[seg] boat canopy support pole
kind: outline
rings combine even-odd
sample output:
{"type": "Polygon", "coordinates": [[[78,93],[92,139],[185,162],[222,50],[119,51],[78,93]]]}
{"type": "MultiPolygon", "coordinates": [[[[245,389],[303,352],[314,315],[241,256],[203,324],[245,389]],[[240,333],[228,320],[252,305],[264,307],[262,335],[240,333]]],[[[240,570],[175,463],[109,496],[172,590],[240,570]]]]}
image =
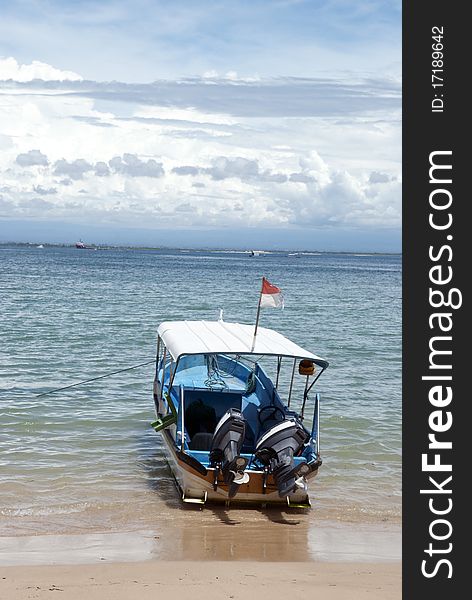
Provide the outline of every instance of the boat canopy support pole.
{"type": "Polygon", "coordinates": [[[180,385],[180,397],[181,419],[181,451],[184,452],[185,436],[185,427],[184,416],[185,412],[184,401],[184,389],[183,385],[180,385]]]}
{"type": "Polygon", "coordinates": [[[287,407],[290,407],[291,398],[293,386],[295,372],[296,366],[297,358],[295,358],[293,364],[292,372],[291,377],[289,392],[288,397],[287,407]]]}
{"type": "Polygon", "coordinates": [[[279,378],[281,369],[282,361],[282,356],[278,356],[277,359],[277,367],[276,378],[275,389],[278,389],[279,378]]]}
{"type": "Polygon", "coordinates": [[[320,454],[320,394],[316,392],[315,397],[315,406],[314,411],[312,431],[311,436],[316,442],[316,451],[318,458],[320,454]]]}
{"type": "Polygon", "coordinates": [[[156,359],[156,375],[158,374],[159,364],[160,345],[160,341],[161,342],[159,335],[157,339],[156,359]]]}
{"type": "Polygon", "coordinates": [[[167,350],[165,346],[164,347],[162,361],[162,380],[160,388],[161,388],[161,401],[163,398],[164,387],[165,369],[165,365],[167,350]]]}
{"type": "Polygon", "coordinates": [[[310,390],[312,386],[308,387],[309,381],[309,375],[307,375],[306,378],[305,387],[303,396],[303,400],[301,410],[301,419],[304,419],[304,414],[306,402],[308,398],[308,394],[309,388],[310,390]]]}
{"type": "Polygon", "coordinates": [[[310,392],[316,382],[324,371],[325,369],[325,367],[323,367],[316,377],[314,379],[310,386],[309,386],[307,390],[307,394],[310,392]]]}
{"type": "Polygon", "coordinates": [[[301,411],[301,417],[303,420],[306,401],[307,401],[309,392],[310,392],[314,385],[325,369],[326,368],[321,368],[320,372],[318,374],[310,385],[308,385],[309,377],[310,376],[307,376],[302,406],[301,411]]]}
{"type": "Polygon", "coordinates": [[[180,356],[177,360],[174,365],[174,368],[172,368],[173,363],[172,360],[172,355],[171,358],[171,363],[169,369],[170,373],[169,380],[169,391],[172,387],[175,375],[176,374],[180,359],[180,356]]]}

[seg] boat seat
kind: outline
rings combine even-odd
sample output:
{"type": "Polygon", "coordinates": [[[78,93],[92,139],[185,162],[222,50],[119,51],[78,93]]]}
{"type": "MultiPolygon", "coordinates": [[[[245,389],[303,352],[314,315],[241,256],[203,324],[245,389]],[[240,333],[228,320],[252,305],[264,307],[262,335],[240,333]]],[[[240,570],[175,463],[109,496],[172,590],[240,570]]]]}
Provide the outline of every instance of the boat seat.
{"type": "Polygon", "coordinates": [[[185,427],[192,441],[196,435],[200,433],[208,434],[212,435],[215,429],[217,422],[217,416],[214,408],[206,403],[200,398],[197,399],[190,402],[185,411],[185,427]]]}
{"type": "Polygon", "coordinates": [[[192,450],[209,451],[210,449],[213,437],[212,433],[199,432],[194,435],[189,444],[189,448],[192,450]]]}

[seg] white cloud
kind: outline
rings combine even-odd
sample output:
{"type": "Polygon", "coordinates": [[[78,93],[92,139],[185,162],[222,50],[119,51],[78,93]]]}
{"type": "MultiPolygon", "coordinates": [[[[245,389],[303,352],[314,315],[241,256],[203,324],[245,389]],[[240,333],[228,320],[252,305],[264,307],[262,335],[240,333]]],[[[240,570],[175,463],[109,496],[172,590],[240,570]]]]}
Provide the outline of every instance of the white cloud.
{"type": "Polygon", "coordinates": [[[249,159],[242,157],[237,157],[231,158],[223,156],[219,156],[213,160],[213,165],[205,170],[214,180],[221,180],[229,178],[238,178],[242,180],[258,180],[260,171],[258,161],[253,159],[249,159]]]}
{"type": "Polygon", "coordinates": [[[314,177],[311,175],[306,174],[302,172],[298,172],[294,173],[291,173],[289,177],[289,181],[297,183],[302,183],[306,184],[315,181],[314,177]]]}
{"type": "Polygon", "coordinates": [[[153,159],[150,159],[146,161],[141,160],[134,154],[124,152],[123,157],[116,156],[109,161],[110,167],[117,173],[128,175],[132,177],[160,177],[164,175],[162,164],[153,159]]]}
{"type": "Polygon", "coordinates": [[[16,163],[23,167],[38,166],[47,166],[49,163],[47,156],[37,149],[33,149],[28,152],[19,154],[16,158],[16,163]]]}
{"type": "Polygon", "coordinates": [[[187,176],[185,175],[195,176],[201,173],[201,171],[198,167],[192,166],[188,166],[183,165],[183,166],[174,167],[171,172],[178,174],[178,175],[187,176]]]}
{"type": "Polygon", "coordinates": [[[92,165],[84,159],[80,158],[69,162],[63,158],[55,162],[53,174],[58,175],[65,175],[72,179],[77,180],[82,179],[85,173],[92,170],[92,165]]]}
{"type": "Polygon", "coordinates": [[[95,174],[100,177],[105,177],[110,175],[110,170],[108,166],[105,162],[101,161],[99,161],[94,165],[95,174]]]}
{"type": "Polygon", "coordinates": [[[378,183],[385,183],[389,182],[391,178],[388,174],[379,172],[378,171],[374,171],[370,174],[369,178],[369,182],[373,184],[378,183]]]}
{"type": "Polygon", "coordinates": [[[400,223],[400,113],[398,85],[384,81],[354,82],[284,78],[250,82],[213,77],[210,87],[207,80],[163,81],[148,85],[71,81],[44,83],[40,81],[0,84],[3,108],[0,118],[3,151],[0,156],[0,172],[4,186],[2,215],[11,217],[123,224],[139,227],[166,227],[177,222],[180,227],[361,227],[398,227],[400,223]]]}
{"type": "Polygon", "coordinates": [[[34,80],[53,81],[81,81],[84,79],[79,75],[71,71],[65,71],[55,68],[48,64],[38,61],[34,61],[30,64],[20,64],[12,57],[4,58],[0,57],[0,81],[5,81],[10,80],[18,82],[30,82],[34,80]]]}
{"type": "Polygon", "coordinates": [[[34,191],[35,192],[40,195],[48,195],[55,194],[57,193],[57,189],[53,187],[48,188],[44,188],[40,185],[36,185],[32,187],[34,191]]]}

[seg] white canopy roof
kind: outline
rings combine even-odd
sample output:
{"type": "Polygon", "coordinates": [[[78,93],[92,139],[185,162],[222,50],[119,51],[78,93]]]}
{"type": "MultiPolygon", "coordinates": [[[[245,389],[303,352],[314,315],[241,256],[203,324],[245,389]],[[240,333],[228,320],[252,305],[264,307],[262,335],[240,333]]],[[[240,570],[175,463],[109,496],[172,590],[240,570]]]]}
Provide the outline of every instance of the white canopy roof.
{"type": "Polygon", "coordinates": [[[251,351],[255,326],[246,324],[230,323],[222,321],[171,321],[162,323],[158,329],[158,334],[171,354],[175,361],[182,355],[203,354],[222,354],[226,353],[239,354],[271,355],[310,359],[323,368],[328,367],[328,362],[294,343],[274,330],[258,327],[255,348],[251,351]]]}

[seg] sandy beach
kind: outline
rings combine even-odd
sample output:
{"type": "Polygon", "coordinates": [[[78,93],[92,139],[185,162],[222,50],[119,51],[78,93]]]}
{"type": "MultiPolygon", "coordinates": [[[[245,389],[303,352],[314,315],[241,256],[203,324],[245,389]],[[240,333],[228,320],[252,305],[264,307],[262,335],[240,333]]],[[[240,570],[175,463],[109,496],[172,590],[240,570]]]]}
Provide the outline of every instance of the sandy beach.
{"type": "Polygon", "coordinates": [[[164,532],[134,532],[0,537],[0,600],[23,600],[56,597],[73,600],[155,598],[157,594],[165,598],[198,598],[212,599],[257,597],[261,599],[303,598],[308,594],[322,594],[325,599],[397,599],[401,596],[400,532],[398,526],[334,523],[317,523],[311,549],[301,532],[300,523],[294,515],[281,522],[244,528],[236,524],[229,526],[220,522],[208,527],[194,526],[180,541],[179,522],[175,522],[174,530],[164,532]]]}
{"type": "Polygon", "coordinates": [[[325,600],[361,600],[371,598],[381,600],[398,599],[401,595],[400,563],[299,563],[201,562],[169,562],[147,561],[149,562],[61,566],[8,567],[1,570],[0,597],[6,600],[19,600],[51,598],[99,600],[127,600],[138,597],[144,600],[159,597],[181,599],[187,598],[212,600],[254,598],[275,600],[289,597],[295,599],[322,595],[325,600]]]}

